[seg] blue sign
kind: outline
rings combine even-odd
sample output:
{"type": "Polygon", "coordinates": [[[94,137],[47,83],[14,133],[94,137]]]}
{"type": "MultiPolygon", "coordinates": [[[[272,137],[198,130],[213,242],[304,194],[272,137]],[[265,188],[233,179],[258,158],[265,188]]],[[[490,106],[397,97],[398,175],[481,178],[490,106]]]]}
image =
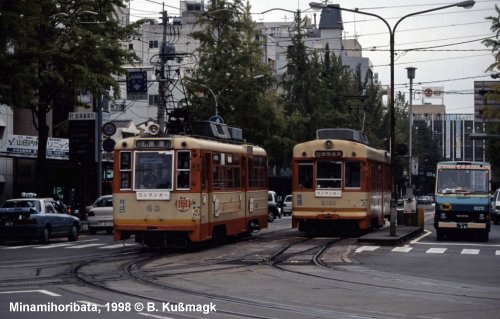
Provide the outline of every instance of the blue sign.
{"type": "Polygon", "coordinates": [[[145,71],[131,71],[128,73],[127,82],[127,93],[130,94],[147,93],[147,72],[145,71]]]}
{"type": "Polygon", "coordinates": [[[214,123],[224,124],[224,121],[222,117],[217,115],[214,115],[209,118],[210,123],[211,122],[216,122],[214,123]]]}

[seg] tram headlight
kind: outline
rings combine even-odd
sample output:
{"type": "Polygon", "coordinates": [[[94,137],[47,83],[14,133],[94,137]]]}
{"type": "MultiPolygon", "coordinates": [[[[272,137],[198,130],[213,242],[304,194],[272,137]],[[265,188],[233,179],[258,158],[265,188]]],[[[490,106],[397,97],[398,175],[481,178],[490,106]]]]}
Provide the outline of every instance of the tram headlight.
{"type": "Polygon", "coordinates": [[[440,216],[440,218],[444,220],[445,218],[446,220],[446,214],[445,213],[441,213],[440,216]]]}

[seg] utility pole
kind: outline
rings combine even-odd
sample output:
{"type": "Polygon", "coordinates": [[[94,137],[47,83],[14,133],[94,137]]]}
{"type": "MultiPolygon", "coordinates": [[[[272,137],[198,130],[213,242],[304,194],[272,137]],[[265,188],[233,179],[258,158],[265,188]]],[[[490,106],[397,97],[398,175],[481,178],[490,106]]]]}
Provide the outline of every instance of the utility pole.
{"type": "Polygon", "coordinates": [[[165,78],[166,50],[167,43],[166,38],[167,32],[168,16],[165,10],[165,5],[163,2],[162,18],[163,28],[162,41],[160,49],[160,70],[158,78],[159,93],[158,118],[158,122],[160,130],[160,134],[163,134],[166,130],[165,116],[166,110],[166,100],[165,95],[166,91],[166,87],[168,79],[165,78]]]}

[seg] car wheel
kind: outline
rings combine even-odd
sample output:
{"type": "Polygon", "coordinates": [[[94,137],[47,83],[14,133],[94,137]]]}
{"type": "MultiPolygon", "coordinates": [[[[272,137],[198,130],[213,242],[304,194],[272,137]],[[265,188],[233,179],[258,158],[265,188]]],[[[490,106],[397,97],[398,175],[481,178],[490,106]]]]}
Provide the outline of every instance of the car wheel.
{"type": "Polygon", "coordinates": [[[75,225],[73,225],[71,231],[71,232],[68,237],[68,240],[71,241],[77,241],[79,236],[78,227],[75,225]]]}
{"type": "Polygon", "coordinates": [[[272,211],[268,211],[268,222],[273,222],[275,218],[274,213],[272,211]]]}
{"type": "Polygon", "coordinates": [[[39,240],[41,244],[49,244],[50,242],[50,231],[48,227],[45,227],[43,230],[39,240]]]}

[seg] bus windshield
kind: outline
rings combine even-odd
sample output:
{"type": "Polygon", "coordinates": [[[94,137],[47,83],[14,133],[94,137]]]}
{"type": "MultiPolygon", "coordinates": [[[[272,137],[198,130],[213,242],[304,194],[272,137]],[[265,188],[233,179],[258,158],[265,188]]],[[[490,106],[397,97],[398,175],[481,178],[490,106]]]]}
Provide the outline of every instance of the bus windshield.
{"type": "Polygon", "coordinates": [[[464,193],[468,194],[473,193],[487,193],[489,188],[489,174],[487,170],[457,169],[438,169],[437,186],[437,193],[448,194],[453,194],[464,193]]]}

